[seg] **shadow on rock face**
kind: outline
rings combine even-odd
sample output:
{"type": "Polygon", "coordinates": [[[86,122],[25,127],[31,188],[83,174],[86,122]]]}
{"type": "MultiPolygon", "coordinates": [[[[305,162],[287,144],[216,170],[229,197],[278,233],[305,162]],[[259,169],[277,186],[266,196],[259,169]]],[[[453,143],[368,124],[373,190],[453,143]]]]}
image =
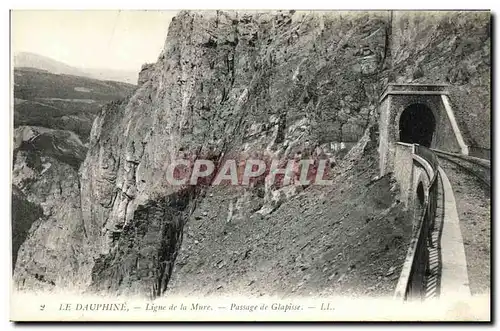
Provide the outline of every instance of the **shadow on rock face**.
{"type": "Polygon", "coordinates": [[[12,186],[12,220],[11,218],[12,226],[12,268],[14,269],[16,263],[18,250],[27,237],[29,230],[34,222],[44,215],[42,208],[38,205],[28,201],[24,195],[16,186],[12,186]]]}

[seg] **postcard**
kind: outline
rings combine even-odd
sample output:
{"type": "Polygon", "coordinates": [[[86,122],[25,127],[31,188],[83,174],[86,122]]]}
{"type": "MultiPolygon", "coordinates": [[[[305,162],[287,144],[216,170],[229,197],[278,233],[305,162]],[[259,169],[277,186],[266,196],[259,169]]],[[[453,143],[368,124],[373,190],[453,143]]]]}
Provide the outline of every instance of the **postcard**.
{"type": "Polygon", "coordinates": [[[112,10],[11,10],[11,153],[11,243],[12,269],[10,313],[11,321],[491,321],[491,17],[490,11],[385,11],[222,10],[212,11],[112,10]]]}

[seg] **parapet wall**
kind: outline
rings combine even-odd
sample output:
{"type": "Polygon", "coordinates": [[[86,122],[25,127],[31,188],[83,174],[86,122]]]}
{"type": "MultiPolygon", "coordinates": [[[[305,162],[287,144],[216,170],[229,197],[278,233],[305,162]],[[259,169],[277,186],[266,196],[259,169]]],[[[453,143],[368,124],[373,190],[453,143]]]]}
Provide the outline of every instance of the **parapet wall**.
{"type": "Polygon", "coordinates": [[[437,207],[438,185],[437,175],[438,171],[438,165],[436,157],[431,150],[417,145],[413,145],[397,143],[395,156],[395,175],[401,187],[402,195],[410,193],[407,197],[407,204],[414,212],[408,214],[412,216],[413,230],[410,245],[394,295],[396,299],[406,300],[410,298],[424,298],[425,294],[425,278],[428,270],[429,262],[429,257],[427,248],[427,244],[435,216],[437,207]],[[424,191],[423,200],[419,200],[417,190],[421,184],[424,191]],[[410,150],[411,152],[411,174],[408,174],[408,162],[410,150]],[[411,185],[408,191],[408,181],[411,185]]]}
{"type": "Polygon", "coordinates": [[[413,156],[413,150],[414,148],[412,144],[400,143],[396,143],[394,146],[395,152],[394,165],[394,175],[400,187],[401,196],[401,200],[407,208],[411,200],[412,193],[413,187],[413,169],[414,165],[413,156]]]}

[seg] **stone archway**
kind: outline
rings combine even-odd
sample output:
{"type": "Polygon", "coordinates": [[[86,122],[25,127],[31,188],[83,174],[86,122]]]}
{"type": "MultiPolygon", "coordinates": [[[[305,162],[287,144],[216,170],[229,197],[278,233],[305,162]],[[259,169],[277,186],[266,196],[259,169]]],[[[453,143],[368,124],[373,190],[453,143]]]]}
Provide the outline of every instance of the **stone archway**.
{"type": "Polygon", "coordinates": [[[399,125],[399,141],[406,143],[415,143],[427,147],[431,147],[433,137],[436,125],[436,121],[432,111],[425,104],[415,103],[407,107],[400,116],[399,125]]]}

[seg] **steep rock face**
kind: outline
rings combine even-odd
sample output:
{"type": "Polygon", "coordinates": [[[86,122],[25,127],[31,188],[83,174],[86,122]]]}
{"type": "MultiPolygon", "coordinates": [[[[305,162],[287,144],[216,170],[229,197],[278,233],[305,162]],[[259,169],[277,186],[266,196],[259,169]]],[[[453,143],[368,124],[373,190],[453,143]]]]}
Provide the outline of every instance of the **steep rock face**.
{"type": "Polygon", "coordinates": [[[85,285],[85,281],[81,276],[90,255],[86,252],[85,234],[81,225],[79,166],[86,154],[86,149],[73,132],[35,127],[18,127],[14,133],[14,148],[13,183],[19,190],[25,203],[31,205],[35,212],[30,218],[35,217],[35,221],[25,227],[21,223],[26,223],[28,219],[14,215],[13,237],[23,236],[25,240],[18,250],[14,278],[19,288],[42,288],[47,290],[73,285],[80,281],[85,285]]]}
{"type": "MultiPolygon", "coordinates": [[[[77,171],[87,152],[87,148],[83,144],[79,137],[74,132],[63,130],[55,130],[43,127],[25,126],[21,126],[14,130],[14,149],[16,153],[14,153],[14,162],[15,164],[18,152],[23,151],[22,155],[28,155],[32,157],[43,155],[57,160],[69,165],[77,171]]],[[[14,172],[16,180],[22,179],[23,173],[19,172],[14,172]]]]}
{"type": "Polygon", "coordinates": [[[490,87],[491,83],[490,60],[491,53],[490,22],[490,12],[394,12],[392,19],[391,51],[392,55],[392,75],[397,83],[435,83],[450,84],[450,98],[460,129],[464,133],[467,144],[482,149],[490,149],[490,128],[491,120],[490,87]]]}
{"type": "Polygon", "coordinates": [[[29,201],[26,197],[23,192],[13,185],[12,188],[12,200],[11,204],[12,212],[12,224],[11,228],[12,238],[12,267],[14,268],[17,259],[17,255],[20,247],[25,240],[32,225],[37,219],[43,216],[43,211],[40,206],[29,201]]]}
{"type": "Polygon", "coordinates": [[[121,231],[114,233],[115,249],[97,259],[92,276],[92,289],[100,291],[117,292],[124,294],[140,294],[155,298],[165,292],[174,266],[174,262],[181,245],[184,223],[188,216],[188,210],[189,202],[192,197],[187,191],[183,193],[177,193],[162,199],[148,202],[138,206],[134,213],[134,217],[126,223],[121,231]]]}
{"type": "Polygon", "coordinates": [[[166,168],[173,159],[194,157],[221,160],[229,155],[239,156],[259,153],[282,158],[301,152],[313,154],[318,147],[333,157],[332,146],[341,142],[356,143],[370,122],[381,86],[379,74],[384,66],[387,13],[292,13],[182,12],[171,23],[165,48],[154,66],[147,69],[147,77],[130,100],[108,106],[97,119],[92,130],[89,152],[82,168],[82,209],[85,231],[95,245],[97,263],[94,270],[94,285],[103,290],[155,293],[168,281],[151,275],[163,275],[164,264],[172,263],[175,253],[161,245],[179,235],[177,230],[165,230],[167,224],[177,221],[178,206],[172,207],[170,201],[178,199],[179,194],[193,195],[191,206],[199,195],[186,188],[169,185],[166,176],[166,168]],[[146,262],[146,268],[134,262],[122,264],[124,260],[138,260],[137,253],[129,254],[133,250],[159,256],[146,262]],[[140,228],[162,230],[136,234],[130,232],[140,228]],[[144,217],[144,210],[151,210],[154,216],[144,217]],[[145,239],[150,232],[156,239],[145,239]]]}

